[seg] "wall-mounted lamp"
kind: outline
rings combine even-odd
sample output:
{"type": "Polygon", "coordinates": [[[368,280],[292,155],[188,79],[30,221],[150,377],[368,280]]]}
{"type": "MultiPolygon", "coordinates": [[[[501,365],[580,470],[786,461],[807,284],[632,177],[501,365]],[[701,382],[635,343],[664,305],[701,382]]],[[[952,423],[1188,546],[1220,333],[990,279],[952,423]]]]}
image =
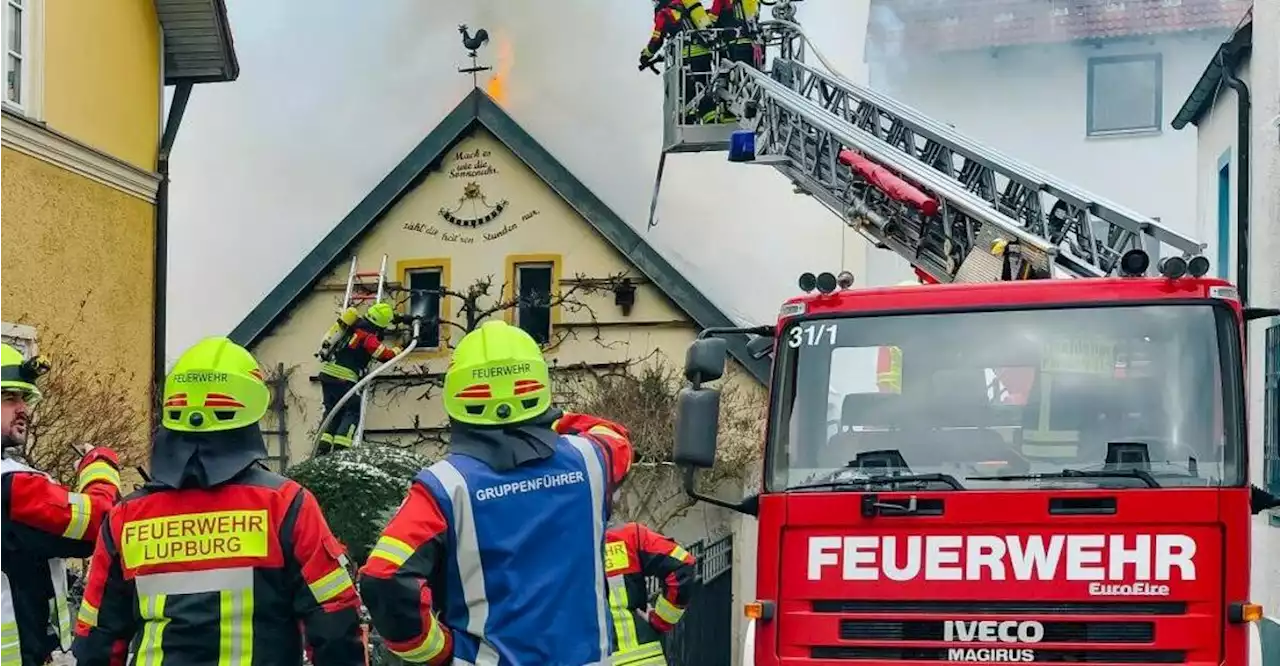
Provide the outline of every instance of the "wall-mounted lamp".
{"type": "Polygon", "coordinates": [[[636,288],[629,278],[624,278],[621,282],[616,285],[613,290],[615,295],[615,304],[620,307],[624,316],[629,316],[635,303],[636,288]]]}

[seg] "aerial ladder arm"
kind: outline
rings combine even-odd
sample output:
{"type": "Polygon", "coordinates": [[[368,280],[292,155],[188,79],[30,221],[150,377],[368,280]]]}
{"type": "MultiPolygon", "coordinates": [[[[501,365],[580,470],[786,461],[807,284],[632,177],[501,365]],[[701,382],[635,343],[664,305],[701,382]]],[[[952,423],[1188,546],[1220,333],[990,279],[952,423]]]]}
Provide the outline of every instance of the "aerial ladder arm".
{"type": "Polygon", "coordinates": [[[736,129],[734,140],[750,135],[749,157],[744,159],[740,145],[730,150],[730,160],[769,164],[882,249],[890,249],[939,282],[1109,276],[1121,272],[1120,260],[1128,250],[1142,249],[1151,257],[1199,258],[1193,266],[1207,271],[1202,244],[1148,218],[1062,181],[969,138],[899,102],[804,61],[807,39],[794,21],[793,6],[779,14],[775,6],[775,20],[760,23],[760,33],[772,57],[765,71],[717,56],[707,84],[689,90],[681,55],[684,40],[706,37],[680,35],[669,43],[666,58],[668,131],[664,152],[730,148],[725,132],[736,129]],[[708,94],[737,118],[737,128],[679,125],[681,115],[708,94]]]}

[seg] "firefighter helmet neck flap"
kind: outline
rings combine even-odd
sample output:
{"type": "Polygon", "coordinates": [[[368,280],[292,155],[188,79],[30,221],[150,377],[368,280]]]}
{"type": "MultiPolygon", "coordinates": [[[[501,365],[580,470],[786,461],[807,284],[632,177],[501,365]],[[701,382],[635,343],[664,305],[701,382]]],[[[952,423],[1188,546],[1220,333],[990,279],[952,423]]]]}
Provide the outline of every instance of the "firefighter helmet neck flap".
{"type": "Polygon", "coordinates": [[[451,451],[482,459],[496,469],[507,469],[529,461],[547,458],[554,452],[556,435],[549,427],[556,414],[550,414],[551,391],[548,367],[537,343],[524,331],[499,320],[491,320],[466,335],[456,347],[445,378],[444,404],[451,421],[451,451]]]}
{"type": "Polygon", "coordinates": [[[48,370],[48,363],[41,357],[25,360],[22,353],[8,344],[1,344],[0,349],[0,389],[7,396],[16,394],[26,404],[26,408],[6,405],[5,421],[3,425],[2,441],[4,449],[17,448],[22,447],[26,442],[29,419],[28,409],[40,400],[41,392],[35,383],[36,379],[48,370]]]}
{"type": "Polygon", "coordinates": [[[153,447],[151,478],[172,487],[211,487],[229,480],[256,461],[266,457],[265,445],[257,425],[268,409],[270,393],[257,362],[247,350],[224,337],[209,337],[188,349],[179,359],[165,381],[160,432],[153,447]]]}

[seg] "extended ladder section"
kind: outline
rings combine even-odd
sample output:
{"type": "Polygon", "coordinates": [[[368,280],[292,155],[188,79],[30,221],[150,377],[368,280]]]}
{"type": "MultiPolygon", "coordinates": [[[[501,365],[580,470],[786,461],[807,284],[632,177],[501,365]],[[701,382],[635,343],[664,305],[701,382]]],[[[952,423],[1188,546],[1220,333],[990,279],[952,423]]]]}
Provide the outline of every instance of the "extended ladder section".
{"type": "MultiPolygon", "coordinates": [[[[350,267],[342,305],[340,312],[359,303],[374,303],[381,302],[386,290],[388,257],[384,254],[381,258],[380,266],[377,271],[358,271],[358,257],[353,257],[350,267]]],[[[360,411],[356,431],[352,439],[352,447],[360,446],[365,429],[369,390],[366,388],[360,391],[360,411]]]]}
{"type": "Polygon", "coordinates": [[[783,44],[782,54],[773,58],[766,72],[745,63],[722,60],[717,53],[706,87],[686,82],[693,79],[679,54],[684,36],[675,39],[668,56],[668,91],[679,88],[683,104],[668,103],[668,113],[697,106],[707,93],[737,119],[737,126],[680,126],[691,137],[692,150],[730,148],[730,160],[770,164],[881,248],[889,248],[941,282],[974,282],[1043,278],[1099,277],[1118,274],[1123,253],[1140,248],[1154,261],[1163,256],[1199,257],[1205,246],[1146,217],[1070,185],[973,140],[884,95],[803,63],[803,49],[793,46],[800,35],[791,21],[760,25],[770,47],[783,44]],[[729,127],[737,130],[731,146],[708,139],[718,128],[722,138],[729,127]]]}

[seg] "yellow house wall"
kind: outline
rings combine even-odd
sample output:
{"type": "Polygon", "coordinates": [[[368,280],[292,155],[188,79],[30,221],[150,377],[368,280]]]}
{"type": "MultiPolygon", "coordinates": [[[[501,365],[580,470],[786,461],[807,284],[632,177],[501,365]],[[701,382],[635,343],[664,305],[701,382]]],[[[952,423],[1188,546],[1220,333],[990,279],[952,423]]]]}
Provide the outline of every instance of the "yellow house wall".
{"type": "Polygon", "coordinates": [[[3,195],[2,241],[4,250],[0,255],[3,321],[35,325],[42,345],[41,352],[53,357],[74,356],[82,363],[97,365],[122,391],[122,398],[148,405],[152,353],[153,295],[153,206],[147,202],[6,147],[0,160],[3,195]],[[46,347],[54,334],[64,343],[57,348],[46,347]]]}
{"type": "MultiPolygon", "coordinates": [[[[413,191],[406,195],[355,248],[362,270],[376,270],[384,252],[388,257],[389,279],[398,281],[397,264],[447,258],[449,266],[448,285],[459,292],[478,280],[492,278],[495,295],[506,280],[508,258],[517,255],[556,255],[562,281],[578,275],[599,279],[625,272],[637,278],[642,275],[574,210],[493,137],[481,129],[451,150],[438,171],[432,173],[413,191]],[[472,211],[469,201],[456,211],[466,183],[477,183],[490,206],[505,200],[508,207],[494,220],[471,231],[446,222],[439,212],[444,208],[463,218],[482,215],[483,206],[472,211]],[[461,161],[458,155],[479,155],[461,161]]],[[[676,367],[699,329],[651,283],[639,284],[632,313],[624,316],[610,293],[582,297],[586,309],[560,308],[558,330],[575,330],[548,354],[549,360],[564,365],[663,357],[676,367]],[[590,323],[593,313],[599,326],[590,323]]],[[[252,348],[264,366],[298,366],[291,377],[288,418],[292,462],[307,457],[322,414],[319,385],[311,380],[320,365],[313,355],[324,332],[333,321],[345,284],[350,254],[319,284],[329,286],[307,295],[273,331],[252,348]]],[[[438,399],[418,400],[422,387],[394,396],[380,388],[372,397],[366,428],[413,428],[415,415],[423,427],[442,425],[446,419],[438,399]]],[[[447,364],[447,352],[416,354],[412,365],[443,373],[447,364]]],[[[459,303],[445,303],[445,311],[455,315],[459,303]]]]}
{"type": "Polygon", "coordinates": [[[160,124],[161,44],[160,27],[152,0],[111,0],[107,2],[44,2],[44,121],[53,129],[147,171],[154,171],[160,124]]]}

